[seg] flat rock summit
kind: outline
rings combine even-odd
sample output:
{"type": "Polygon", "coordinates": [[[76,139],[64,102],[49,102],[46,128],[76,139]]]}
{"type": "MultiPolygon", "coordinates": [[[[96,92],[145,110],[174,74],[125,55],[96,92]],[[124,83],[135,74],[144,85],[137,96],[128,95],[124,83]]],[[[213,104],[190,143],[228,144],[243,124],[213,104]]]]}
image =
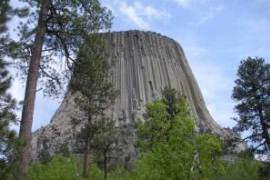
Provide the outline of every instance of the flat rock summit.
{"type": "MultiPolygon", "coordinates": [[[[114,106],[110,112],[112,118],[118,122],[124,123],[126,128],[126,134],[128,141],[128,145],[125,149],[123,154],[125,161],[132,161],[136,156],[136,151],[133,145],[135,134],[133,125],[136,120],[144,117],[145,111],[145,105],[153,101],[161,96],[161,90],[165,87],[174,88],[186,97],[197,125],[197,130],[201,132],[210,132],[220,136],[225,139],[230,138],[234,136],[232,132],[226,129],[221,128],[213,119],[208,110],[199,87],[181,47],[176,41],[172,39],[154,32],[132,31],[127,31],[123,32],[119,32],[103,33],[104,38],[108,49],[108,61],[113,62],[112,72],[110,77],[116,88],[120,94],[114,106]]],[[[74,102],[74,98],[71,93],[67,92],[60,106],[52,118],[50,124],[37,130],[33,135],[32,142],[32,150],[33,158],[37,159],[42,150],[47,149],[50,154],[61,151],[62,146],[67,147],[69,151],[75,152],[79,152],[79,149],[74,138],[74,130],[71,123],[72,117],[78,115],[74,102]]]]}

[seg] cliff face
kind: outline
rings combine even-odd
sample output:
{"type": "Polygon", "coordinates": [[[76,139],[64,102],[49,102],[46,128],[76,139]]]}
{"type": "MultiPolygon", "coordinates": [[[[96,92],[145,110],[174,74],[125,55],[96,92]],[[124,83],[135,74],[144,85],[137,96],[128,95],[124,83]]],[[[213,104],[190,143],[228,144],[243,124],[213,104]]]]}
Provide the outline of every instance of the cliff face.
{"type": "MultiPolygon", "coordinates": [[[[134,136],[133,122],[142,117],[145,112],[145,105],[151,102],[161,96],[161,91],[165,86],[174,88],[186,96],[197,125],[197,129],[202,132],[208,131],[226,138],[232,134],[221,128],[213,119],[208,111],[197,83],[185,57],[183,50],[177,42],[169,38],[153,32],[129,31],[126,32],[116,32],[103,34],[108,45],[109,57],[107,61],[114,62],[112,70],[111,79],[114,83],[116,89],[120,90],[120,95],[115,104],[112,110],[111,115],[116,121],[125,123],[127,135],[129,139],[129,145],[124,154],[128,157],[127,161],[135,157],[136,153],[132,144],[134,136]]],[[[73,137],[73,132],[70,121],[72,116],[79,116],[73,101],[73,97],[68,92],[59,108],[53,117],[49,125],[40,129],[34,133],[32,143],[34,160],[43,148],[47,148],[51,154],[58,151],[64,143],[69,150],[76,151],[78,147],[73,137]]]]}

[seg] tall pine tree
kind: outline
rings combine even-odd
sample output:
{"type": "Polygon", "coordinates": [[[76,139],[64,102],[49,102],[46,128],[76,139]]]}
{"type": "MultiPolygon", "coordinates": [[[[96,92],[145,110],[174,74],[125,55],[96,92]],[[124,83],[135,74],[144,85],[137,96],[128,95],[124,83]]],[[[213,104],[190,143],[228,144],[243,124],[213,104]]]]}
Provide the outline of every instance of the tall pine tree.
{"type": "Polygon", "coordinates": [[[249,57],[245,60],[241,61],[237,74],[238,77],[235,81],[235,85],[232,97],[238,104],[234,107],[238,115],[238,118],[235,118],[237,124],[234,129],[239,132],[243,132],[247,131],[251,134],[244,139],[252,143],[254,149],[261,148],[265,150],[269,150],[270,146],[270,134],[269,136],[270,128],[270,68],[270,64],[266,63],[263,58],[253,58],[249,57]]]}
{"type": "Polygon", "coordinates": [[[13,57],[23,60],[20,63],[21,67],[26,67],[25,71],[27,75],[26,87],[22,114],[19,137],[25,142],[26,146],[21,150],[19,162],[20,167],[19,169],[20,179],[26,179],[27,171],[31,158],[30,149],[31,143],[31,133],[33,118],[35,100],[38,81],[39,79],[45,82],[46,92],[50,94],[55,94],[62,89],[62,83],[68,73],[69,72],[61,72],[59,66],[64,64],[67,68],[69,70],[73,68],[74,58],[78,52],[78,48],[84,41],[85,37],[94,32],[110,28],[111,24],[111,13],[105,8],[101,6],[98,0],[22,0],[26,5],[25,11],[20,12],[28,12],[27,19],[20,27],[20,39],[17,45],[17,51],[13,52],[13,57]]]}
{"type": "MultiPolygon", "coordinates": [[[[90,179],[89,170],[89,165],[90,161],[89,157],[89,153],[93,152],[92,147],[94,139],[98,138],[100,144],[101,143],[108,143],[108,146],[111,146],[113,142],[109,141],[109,139],[106,139],[103,133],[114,133],[107,130],[108,127],[114,128],[114,124],[110,124],[109,122],[103,123],[102,127],[101,125],[102,121],[107,120],[106,115],[108,108],[112,106],[116,97],[117,93],[114,89],[112,84],[109,80],[109,75],[110,65],[106,58],[106,52],[103,51],[107,49],[103,40],[99,35],[91,35],[80,49],[78,56],[71,83],[70,84],[70,88],[76,95],[75,102],[84,116],[79,118],[74,118],[74,122],[84,125],[80,131],[79,135],[84,144],[83,177],[90,179]],[[104,127],[105,124],[109,125],[104,127]],[[97,137],[101,134],[100,138],[97,137]]],[[[101,150],[105,146],[99,146],[101,150]]],[[[114,131],[113,129],[110,130],[114,131]]]]}
{"type": "Polygon", "coordinates": [[[7,63],[3,60],[5,53],[5,49],[8,38],[7,33],[6,35],[7,29],[6,24],[8,20],[8,14],[11,9],[9,5],[9,0],[4,0],[0,2],[0,179],[4,179],[9,172],[10,168],[9,164],[13,163],[14,159],[13,153],[15,144],[16,136],[16,132],[10,129],[11,123],[16,123],[16,117],[14,112],[16,104],[15,100],[7,92],[11,85],[11,77],[8,72],[7,67],[7,63]]]}

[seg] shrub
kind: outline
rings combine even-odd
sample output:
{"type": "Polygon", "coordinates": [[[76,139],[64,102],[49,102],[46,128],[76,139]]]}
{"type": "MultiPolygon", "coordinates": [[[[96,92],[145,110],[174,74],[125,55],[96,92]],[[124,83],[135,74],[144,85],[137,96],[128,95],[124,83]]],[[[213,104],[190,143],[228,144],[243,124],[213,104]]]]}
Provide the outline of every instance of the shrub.
{"type": "MultiPolygon", "coordinates": [[[[52,159],[52,160],[46,163],[35,163],[31,165],[29,173],[29,180],[82,180],[81,173],[81,162],[79,158],[75,156],[66,157],[59,155],[55,155],[52,159]]],[[[94,180],[99,180],[103,178],[103,174],[101,170],[93,163],[90,168],[91,174],[91,178],[94,180]]]]}

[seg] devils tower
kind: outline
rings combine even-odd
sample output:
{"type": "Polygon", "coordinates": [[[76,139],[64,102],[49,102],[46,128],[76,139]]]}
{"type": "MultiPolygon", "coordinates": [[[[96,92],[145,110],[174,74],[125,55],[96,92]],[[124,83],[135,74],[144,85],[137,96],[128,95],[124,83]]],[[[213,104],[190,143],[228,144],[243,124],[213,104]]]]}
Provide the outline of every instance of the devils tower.
{"type": "MultiPolygon", "coordinates": [[[[231,136],[230,132],[222,128],[214,121],[207,108],[201,92],[183,51],[181,47],[176,41],[172,39],[153,32],[130,31],[124,32],[115,32],[101,34],[104,36],[109,54],[108,61],[113,62],[112,72],[110,77],[116,89],[119,90],[120,94],[111,112],[111,116],[114,120],[124,122],[127,132],[128,146],[125,150],[124,157],[128,161],[136,157],[136,153],[133,145],[135,133],[133,125],[136,120],[144,117],[145,109],[145,105],[160,97],[162,88],[167,87],[174,88],[186,97],[195,120],[197,128],[200,132],[210,132],[218,135],[226,139],[231,136]]],[[[33,158],[36,159],[42,150],[46,149],[52,154],[59,151],[64,144],[70,151],[75,152],[79,149],[73,137],[71,121],[72,117],[78,115],[72,96],[68,91],[60,106],[53,116],[49,125],[41,128],[34,133],[32,143],[32,148],[33,158]]]]}

